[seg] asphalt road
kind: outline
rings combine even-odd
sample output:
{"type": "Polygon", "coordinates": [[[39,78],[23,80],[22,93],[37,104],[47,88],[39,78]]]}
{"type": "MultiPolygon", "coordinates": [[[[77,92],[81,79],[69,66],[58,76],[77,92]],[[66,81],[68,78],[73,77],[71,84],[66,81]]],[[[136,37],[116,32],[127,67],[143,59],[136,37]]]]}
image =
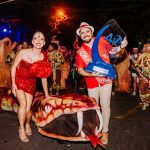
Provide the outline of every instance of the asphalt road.
{"type": "MultiPolygon", "coordinates": [[[[112,97],[111,108],[112,113],[111,116],[110,124],[109,139],[109,143],[105,147],[106,150],[150,150],[150,106],[144,111],[141,110],[141,106],[139,104],[140,101],[137,95],[134,97],[129,94],[125,93],[117,93],[112,97]]],[[[18,126],[17,115],[12,112],[6,112],[0,111],[0,150],[92,150],[93,148],[89,142],[84,143],[80,142],[63,142],[45,137],[38,133],[38,132],[33,121],[32,123],[33,134],[30,138],[30,142],[26,143],[21,142],[18,137],[18,126]]],[[[97,147],[96,150],[102,150],[102,147],[97,147]]]]}

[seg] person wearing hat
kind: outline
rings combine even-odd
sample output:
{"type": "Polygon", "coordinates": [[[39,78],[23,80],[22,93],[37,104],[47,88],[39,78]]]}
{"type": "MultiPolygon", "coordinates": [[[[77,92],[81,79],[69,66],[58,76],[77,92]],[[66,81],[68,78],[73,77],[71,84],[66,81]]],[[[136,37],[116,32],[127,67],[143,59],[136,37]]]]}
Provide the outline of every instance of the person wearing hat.
{"type": "MultiPolygon", "coordinates": [[[[98,104],[99,104],[99,98],[102,111],[103,121],[103,127],[101,137],[101,141],[104,143],[102,144],[107,144],[108,142],[108,133],[109,127],[108,129],[110,117],[110,103],[112,87],[112,81],[110,78],[102,76],[100,77],[99,75],[99,77],[92,73],[87,72],[83,69],[87,66],[88,63],[92,61],[91,50],[92,52],[92,47],[94,40],[93,34],[94,30],[94,27],[85,22],[83,22],[79,25],[81,26],[76,30],[76,34],[77,34],[79,38],[82,42],[79,46],[79,47],[76,54],[76,64],[78,71],[79,74],[83,76],[85,76],[86,86],[87,86],[88,96],[91,97],[95,98],[98,104]]],[[[112,48],[104,38],[100,38],[100,41],[102,45],[103,49],[101,52],[102,52],[102,59],[106,61],[108,63],[110,63],[108,51],[111,51],[112,48]]],[[[122,48],[126,47],[127,43],[127,40],[125,40],[124,43],[120,43],[122,48]]]]}

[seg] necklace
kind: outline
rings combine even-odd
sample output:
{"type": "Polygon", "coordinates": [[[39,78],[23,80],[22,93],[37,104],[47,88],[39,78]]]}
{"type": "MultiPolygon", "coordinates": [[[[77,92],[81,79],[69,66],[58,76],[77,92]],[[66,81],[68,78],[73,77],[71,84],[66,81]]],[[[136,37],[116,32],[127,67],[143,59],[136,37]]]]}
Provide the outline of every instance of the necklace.
{"type": "Polygon", "coordinates": [[[40,60],[41,56],[41,53],[34,53],[33,49],[28,53],[28,57],[27,55],[29,61],[32,63],[36,62],[36,61],[40,60]]]}

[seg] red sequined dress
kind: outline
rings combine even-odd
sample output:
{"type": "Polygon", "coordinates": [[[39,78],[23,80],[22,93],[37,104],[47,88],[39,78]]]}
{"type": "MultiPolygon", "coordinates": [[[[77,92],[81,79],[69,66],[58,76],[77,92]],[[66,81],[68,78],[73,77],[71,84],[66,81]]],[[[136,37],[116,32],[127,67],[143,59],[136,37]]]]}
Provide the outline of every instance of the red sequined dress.
{"type": "Polygon", "coordinates": [[[15,78],[15,82],[17,86],[18,89],[21,90],[22,90],[32,95],[34,94],[36,87],[36,78],[47,78],[52,73],[52,69],[51,66],[48,61],[47,55],[43,50],[42,52],[43,56],[44,56],[43,60],[42,60],[32,63],[27,62],[23,60],[21,61],[19,66],[16,70],[15,78]]]}

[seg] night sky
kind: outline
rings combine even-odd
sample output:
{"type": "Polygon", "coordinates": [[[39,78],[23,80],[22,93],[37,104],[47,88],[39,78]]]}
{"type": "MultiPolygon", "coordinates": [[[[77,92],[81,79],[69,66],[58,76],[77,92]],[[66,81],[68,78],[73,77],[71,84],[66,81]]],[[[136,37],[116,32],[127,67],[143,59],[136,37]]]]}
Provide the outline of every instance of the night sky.
{"type": "MultiPolygon", "coordinates": [[[[11,25],[11,21],[8,21],[12,18],[16,18],[21,19],[21,23],[20,23],[22,28],[27,28],[23,38],[29,38],[34,30],[42,30],[46,35],[49,39],[53,34],[57,34],[59,39],[65,46],[71,47],[72,44],[75,38],[75,31],[78,27],[80,23],[84,21],[90,24],[95,27],[95,35],[105,22],[106,23],[110,19],[114,18],[122,28],[126,34],[128,38],[129,44],[127,48],[129,49],[133,47],[137,47],[141,46],[137,43],[141,42],[143,45],[150,37],[150,4],[149,0],[132,0],[128,1],[124,0],[115,0],[117,1],[111,0],[19,0],[14,2],[2,4],[0,6],[0,13],[1,23],[7,20],[11,25]],[[48,22],[48,18],[53,15],[59,9],[64,9],[65,14],[69,16],[69,20],[59,25],[57,31],[54,31],[48,22]]],[[[10,26],[14,27],[13,25],[10,26]]],[[[2,0],[0,1],[6,1],[2,0]]]]}

